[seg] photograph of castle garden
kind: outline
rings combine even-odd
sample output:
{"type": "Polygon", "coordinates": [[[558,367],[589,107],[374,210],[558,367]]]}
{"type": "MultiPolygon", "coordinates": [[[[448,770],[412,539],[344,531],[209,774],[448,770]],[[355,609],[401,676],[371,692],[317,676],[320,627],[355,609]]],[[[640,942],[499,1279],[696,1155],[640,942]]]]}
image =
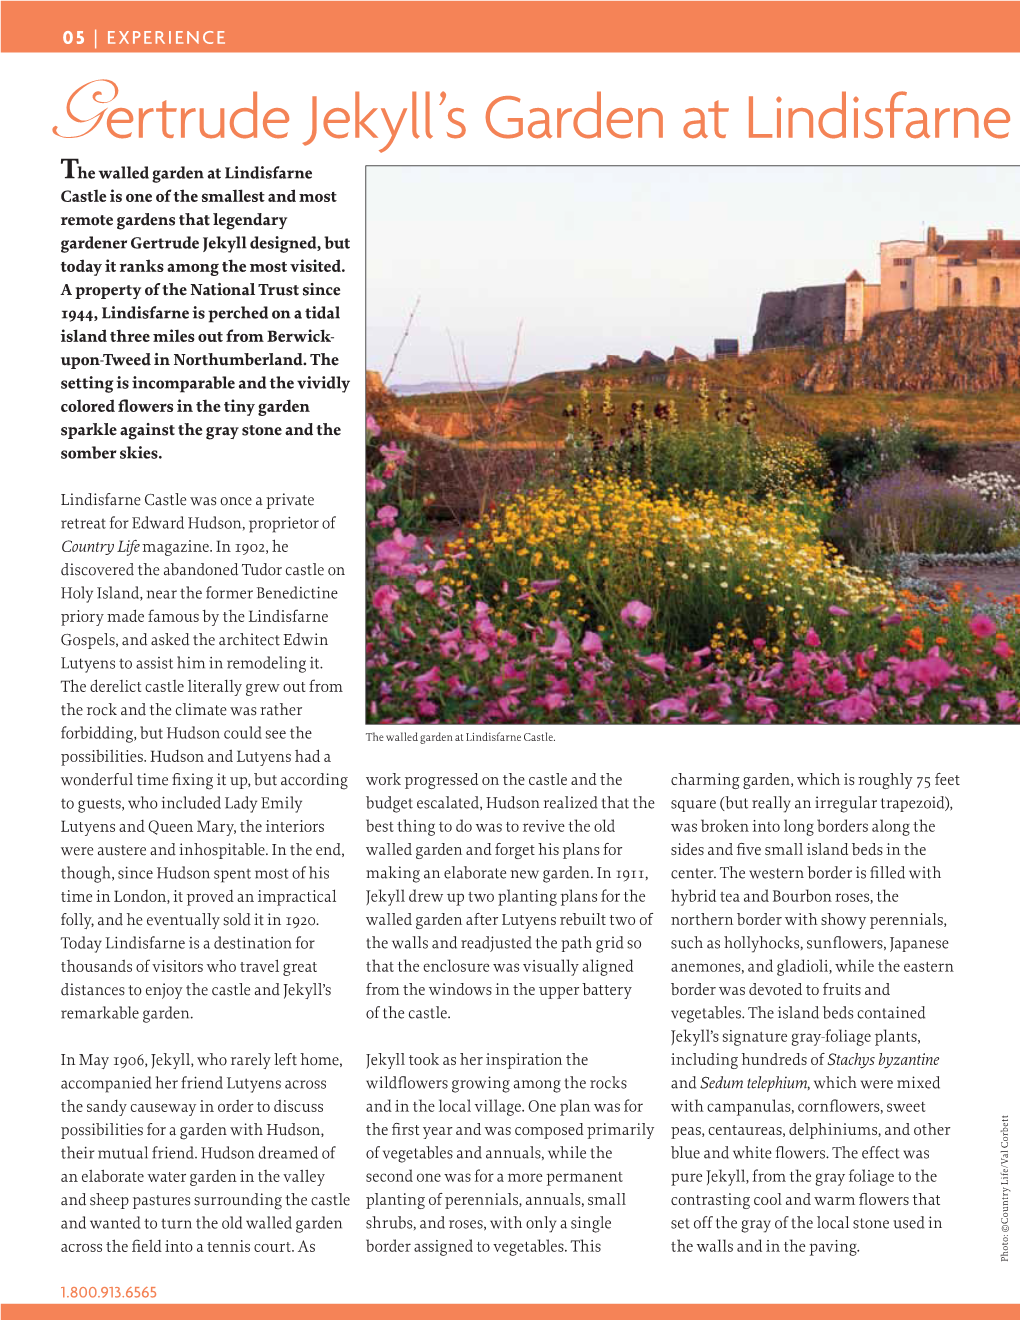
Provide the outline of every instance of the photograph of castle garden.
{"type": "Polygon", "coordinates": [[[997,168],[599,168],[375,167],[368,170],[366,451],[367,721],[393,724],[1018,723],[1020,704],[1020,170],[997,168]]]}

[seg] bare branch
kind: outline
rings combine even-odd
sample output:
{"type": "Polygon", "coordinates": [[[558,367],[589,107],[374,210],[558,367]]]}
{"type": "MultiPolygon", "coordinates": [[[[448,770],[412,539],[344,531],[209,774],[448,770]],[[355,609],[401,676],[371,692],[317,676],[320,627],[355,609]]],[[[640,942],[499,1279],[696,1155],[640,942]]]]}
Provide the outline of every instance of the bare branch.
{"type": "Polygon", "coordinates": [[[487,430],[491,430],[495,424],[496,419],[474,384],[469,371],[465,347],[462,341],[461,346],[461,356],[465,380],[487,419],[485,425],[487,430]]]}
{"type": "Polygon", "coordinates": [[[475,427],[470,398],[465,387],[457,354],[457,350],[450,330],[447,328],[447,337],[450,345],[458,387],[458,391],[463,400],[469,418],[469,431],[473,434],[475,427]]]}
{"type": "Polygon", "coordinates": [[[509,370],[506,384],[500,404],[500,414],[504,411],[510,389],[512,384],[521,342],[523,327],[523,319],[518,325],[514,350],[509,370]]]}
{"type": "Polygon", "coordinates": [[[403,346],[407,339],[415,316],[421,301],[420,293],[416,299],[409,316],[402,335],[397,345],[389,368],[383,380],[384,387],[386,385],[392,374],[403,346]]]}

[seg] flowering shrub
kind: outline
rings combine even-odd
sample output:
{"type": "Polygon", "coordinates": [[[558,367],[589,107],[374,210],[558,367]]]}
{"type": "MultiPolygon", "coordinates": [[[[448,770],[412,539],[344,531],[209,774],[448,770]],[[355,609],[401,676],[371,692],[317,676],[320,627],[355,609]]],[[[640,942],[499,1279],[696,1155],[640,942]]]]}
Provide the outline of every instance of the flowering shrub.
{"type": "Polygon", "coordinates": [[[858,653],[826,651],[811,628],[787,658],[764,658],[744,666],[729,666],[704,648],[671,664],[662,652],[649,652],[640,641],[645,615],[632,611],[634,636],[611,651],[600,635],[587,630],[578,643],[559,621],[514,632],[497,628],[485,603],[477,601],[467,617],[458,616],[445,589],[417,592],[425,577],[417,577],[414,584],[377,590],[368,632],[368,720],[387,723],[638,723],[1014,723],[1020,720],[1013,651],[987,614],[971,616],[971,639],[962,656],[945,655],[937,645],[917,656],[881,655],[874,645],[858,653]]]}
{"type": "Polygon", "coordinates": [[[805,486],[823,488],[831,484],[830,471],[824,455],[816,441],[805,436],[790,436],[774,437],[758,436],[760,471],[760,486],[764,494],[788,495],[805,486]]]}
{"type": "Polygon", "coordinates": [[[515,497],[477,524],[457,548],[463,552],[448,564],[443,580],[462,600],[475,593],[505,617],[508,611],[532,623],[557,616],[575,631],[582,626],[619,632],[621,611],[629,600],[643,600],[654,612],[653,640],[669,654],[704,645],[715,637],[744,642],[758,635],[780,647],[810,623],[829,642],[846,642],[851,624],[865,622],[869,637],[877,614],[889,614],[897,598],[887,583],[849,566],[819,538],[818,525],[828,512],[824,497],[804,492],[796,502],[773,499],[756,504],[708,493],[654,499],[643,484],[627,478],[594,478],[569,488],[547,487],[515,497]],[[830,604],[842,608],[840,617],[829,613],[830,604]]]}
{"type": "Polygon", "coordinates": [[[889,421],[884,427],[868,427],[852,433],[830,432],[819,437],[818,444],[827,458],[834,476],[842,492],[850,492],[864,484],[912,465],[923,459],[929,464],[943,469],[959,447],[940,440],[934,431],[916,425],[907,418],[889,421]]]}
{"type": "Polygon", "coordinates": [[[856,654],[828,654],[809,633],[789,658],[761,664],[733,676],[720,664],[701,666],[695,656],[676,681],[679,691],[648,706],[653,719],[665,722],[792,723],[959,723],[1020,722],[1020,709],[1011,664],[1013,649],[1003,640],[984,650],[980,644],[996,634],[995,624],[985,615],[974,615],[970,623],[975,645],[969,648],[966,663],[943,655],[938,645],[918,657],[880,656],[874,645],[856,654]]]}
{"type": "Polygon", "coordinates": [[[620,476],[643,482],[652,493],[664,494],[672,490],[713,492],[755,499],[768,495],[787,495],[803,484],[824,485],[830,476],[826,458],[813,440],[798,436],[760,437],[756,427],[757,405],[749,398],[738,411],[724,388],[713,401],[703,379],[698,391],[700,420],[692,425],[680,425],[675,401],[661,401],[648,415],[644,402],[637,399],[623,416],[618,418],[610,384],[606,386],[596,408],[586,388],[581,388],[579,405],[567,408],[569,423],[566,448],[574,476],[582,480],[595,476],[620,476]]]}
{"type": "Polygon", "coordinates": [[[817,445],[805,437],[763,437],[737,423],[729,422],[694,430],[654,431],[646,442],[650,455],[630,464],[627,474],[640,477],[647,474],[648,484],[657,493],[698,490],[757,499],[773,495],[785,496],[804,486],[824,486],[829,474],[825,459],[817,445]]]}
{"type": "Polygon", "coordinates": [[[366,422],[368,459],[366,477],[367,508],[369,536],[374,528],[394,526],[398,518],[406,531],[409,526],[424,527],[426,510],[433,497],[429,494],[418,494],[411,479],[413,472],[412,456],[407,449],[390,443],[376,444],[382,433],[374,418],[370,414],[366,422]],[[388,490],[387,503],[377,510],[373,501],[383,490],[388,490]]]}
{"type": "Polygon", "coordinates": [[[1002,505],[990,503],[973,490],[912,467],[869,483],[856,493],[848,506],[835,514],[829,530],[830,537],[853,558],[866,560],[882,554],[941,552],[978,553],[992,550],[1006,511],[1002,505]]]}
{"type": "Polygon", "coordinates": [[[1020,501],[1020,481],[1008,474],[996,471],[976,471],[963,476],[950,478],[950,485],[973,492],[989,503],[1020,501]]]}
{"type": "Polygon", "coordinates": [[[1020,545],[1020,482],[1008,474],[993,471],[989,472],[975,472],[951,479],[953,485],[977,494],[986,502],[996,505],[1001,514],[1001,520],[997,526],[994,541],[994,549],[999,550],[1015,548],[1020,545]]]}
{"type": "Polygon", "coordinates": [[[885,614],[890,588],[848,569],[817,540],[817,518],[777,501],[758,507],[705,494],[686,507],[674,499],[652,501],[637,483],[586,483],[573,492],[540,492],[534,497],[562,544],[569,526],[571,555],[598,533],[608,554],[588,560],[592,582],[645,582],[663,587],[657,596],[622,592],[595,623],[568,605],[568,580],[534,577],[546,554],[512,518],[527,496],[487,520],[484,536],[438,556],[428,541],[402,529],[393,492],[412,464],[407,451],[383,444],[380,461],[367,477],[368,533],[367,715],[378,723],[864,723],[1014,723],[1020,721],[1015,654],[1020,645],[1020,599],[976,611],[955,591],[946,602],[907,598],[896,612],[885,614]],[[662,639],[676,633],[672,580],[659,576],[666,551],[687,555],[685,599],[694,608],[695,586],[733,582],[716,600],[740,599],[734,633],[723,638],[715,619],[712,645],[666,647],[662,639]],[[783,648],[761,635],[741,636],[760,592],[761,617],[783,648]],[[860,610],[875,639],[863,646],[850,642],[860,610]],[[518,575],[500,581],[491,557],[508,555],[518,575]],[[491,604],[479,595],[482,576],[498,582],[491,604]],[[801,592],[802,582],[830,590],[823,600],[801,592]],[[608,572],[619,557],[619,581],[608,572]]]}

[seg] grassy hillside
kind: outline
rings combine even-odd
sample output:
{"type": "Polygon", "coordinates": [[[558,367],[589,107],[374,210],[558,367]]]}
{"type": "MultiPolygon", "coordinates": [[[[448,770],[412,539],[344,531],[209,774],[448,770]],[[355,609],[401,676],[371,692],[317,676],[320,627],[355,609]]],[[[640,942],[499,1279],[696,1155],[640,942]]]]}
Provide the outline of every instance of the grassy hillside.
{"type": "Polygon", "coordinates": [[[933,428],[947,439],[961,443],[1020,442],[1020,390],[999,390],[976,393],[953,391],[920,391],[900,392],[865,390],[844,393],[812,394],[793,387],[777,391],[780,398],[819,429],[847,430],[862,425],[879,425],[891,418],[908,418],[920,425],[933,428]]]}
{"type": "Polygon", "coordinates": [[[577,405],[582,384],[588,387],[597,421],[601,419],[604,390],[608,385],[614,410],[607,432],[622,425],[633,403],[640,399],[649,415],[658,401],[671,401],[676,407],[682,424],[698,420],[698,381],[705,377],[714,399],[719,389],[727,388],[737,409],[751,396],[759,407],[759,429],[765,434],[787,434],[804,429],[762,395],[763,386],[771,390],[781,384],[788,385],[803,375],[812,361],[809,353],[797,350],[756,354],[743,359],[676,366],[628,367],[605,370],[551,372],[512,386],[506,396],[506,408],[501,411],[504,390],[481,390],[473,399],[459,393],[401,396],[397,407],[411,411],[421,426],[441,432],[455,418],[455,435],[494,433],[509,442],[549,444],[561,440],[567,427],[566,408],[577,405]]]}
{"type": "Polygon", "coordinates": [[[605,385],[610,385],[614,410],[613,423],[618,427],[635,401],[640,399],[649,413],[660,400],[675,403],[682,423],[698,419],[697,381],[704,376],[714,397],[720,388],[727,388],[737,409],[751,396],[758,406],[758,426],[764,435],[807,434],[820,430],[879,425],[891,418],[906,417],[937,430],[947,439],[965,443],[1020,442],[1020,389],[997,389],[973,392],[949,390],[886,391],[874,389],[812,393],[799,387],[812,365],[832,351],[802,348],[756,352],[739,359],[664,366],[550,372],[510,387],[504,412],[499,412],[504,390],[482,390],[470,401],[461,393],[402,396],[398,407],[412,411],[421,426],[457,437],[495,435],[506,443],[546,445],[561,440],[566,430],[565,408],[577,404],[582,383],[590,389],[597,418],[605,385]]]}

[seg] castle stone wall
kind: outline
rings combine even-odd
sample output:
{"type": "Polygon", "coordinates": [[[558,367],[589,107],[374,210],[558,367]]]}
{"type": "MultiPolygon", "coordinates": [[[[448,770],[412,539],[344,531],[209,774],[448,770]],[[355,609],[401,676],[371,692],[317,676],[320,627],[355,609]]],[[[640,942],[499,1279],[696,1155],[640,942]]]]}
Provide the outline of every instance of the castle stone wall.
{"type": "Polygon", "coordinates": [[[792,290],[768,292],[762,295],[753,345],[756,350],[805,344],[819,345],[842,342],[846,299],[845,284],[808,286],[792,290]]]}

